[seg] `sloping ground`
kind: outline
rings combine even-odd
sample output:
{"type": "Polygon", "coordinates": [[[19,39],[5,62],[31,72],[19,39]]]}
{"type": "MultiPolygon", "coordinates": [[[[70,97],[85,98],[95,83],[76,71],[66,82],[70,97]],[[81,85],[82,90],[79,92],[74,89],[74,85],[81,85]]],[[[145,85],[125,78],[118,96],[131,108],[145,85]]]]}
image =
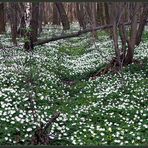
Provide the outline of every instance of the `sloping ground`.
{"type": "MultiPolygon", "coordinates": [[[[90,75],[96,72],[112,59],[114,52],[112,46],[112,42],[104,33],[100,34],[95,46],[93,44],[90,40],[90,34],[83,36],[79,39],[76,38],[54,42],[36,48],[34,53],[25,53],[22,49],[6,50],[1,50],[0,59],[0,133],[0,144],[27,144],[37,127],[41,122],[46,123],[53,114],[58,111],[61,113],[57,120],[48,131],[57,140],[52,144],[68,145],[137,145],[148,144],[148,93],[147,95],[148,87],[148,64],[148,44],[147,39],[136,48],[135,54],[135,58],[141,61],[141,63],[128,65],[130,66],[124,68],[123,73],[119,75],[108,74],[100,77],[93,81],[89,80],[90,75]]],[[[9,45],[8,41],[4,42],[9,45]]]]}

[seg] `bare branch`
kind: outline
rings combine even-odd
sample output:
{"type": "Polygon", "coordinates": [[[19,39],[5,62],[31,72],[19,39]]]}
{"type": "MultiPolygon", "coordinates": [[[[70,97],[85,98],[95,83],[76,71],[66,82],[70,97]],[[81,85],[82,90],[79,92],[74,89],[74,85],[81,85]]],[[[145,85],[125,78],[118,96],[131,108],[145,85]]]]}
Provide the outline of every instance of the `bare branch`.
{"type": "MultiPolygon", "coordinates": [[[[92,29],[93,28],[89,28],[84,30],[80,30],[80,31],[69,34],[61,35],[63,36],[58,36],[51,38],[38,41],[33,44],[35,46],[40,45],[53,41],[55,41],[68,38],[77,37],[83,34],[94,31],[98,30],[107,29],[113,27],[113,25],[111,24],[107,25],[105,25],[97,27],[92,29]]],[[[123,24],[125,25],[130,25],[130,22],[126,22],[126,23],[123,24]]]]}

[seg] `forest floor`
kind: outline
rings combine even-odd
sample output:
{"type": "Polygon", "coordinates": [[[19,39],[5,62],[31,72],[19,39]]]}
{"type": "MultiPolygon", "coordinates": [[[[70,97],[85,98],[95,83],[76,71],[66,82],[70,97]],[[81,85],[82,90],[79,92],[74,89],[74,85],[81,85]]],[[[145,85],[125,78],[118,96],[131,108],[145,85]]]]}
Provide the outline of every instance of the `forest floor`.
{"type": "MultiPolygon", "coordinates": [[[[134,58],[139,60],[141,62],[136,64],[135,63],[123,68],[123,71],[119,74],[115,74],[109,73],[105,75],[98,77],[94,80],[90,80],[90,77],[103,68],[111,60],[114,55],[112,40],[109,38],[104,31],[98,32],[98,39],[94,42],[90,33],[84,35],[78,38],[74,38],[56,41],[45,44],[45,45],[36,47],[33,53],[26,53],[21,47],[7,48],[5,50],[1,50],[0,59],[0,144],[27,144],[37,127],[41,123],[46,123],[53,114],[60,111],[60,115],[57,119],[57,122],[53,123],[50,129],[48,129],[50,134],[56,139],[53,144],[66,145],[143,145],[148,144],[148,70],[148,32],[144,32],[142,43],[135,50],[135,54],[134,58]]],[[[53,33],[60,33],[59,29],[52,28],[50,29],[46,28],[40,38],[50,37],[53,33]]],[[[11,39],[9,34],[7,34],[0,36],[1,42],[4,46],[11,46],[11,39]]],[[[18,41],[20,44],[24,41],[22,39],[18,41]]],[[[77,28],[73,27],[73,31],[77,28]]]]}

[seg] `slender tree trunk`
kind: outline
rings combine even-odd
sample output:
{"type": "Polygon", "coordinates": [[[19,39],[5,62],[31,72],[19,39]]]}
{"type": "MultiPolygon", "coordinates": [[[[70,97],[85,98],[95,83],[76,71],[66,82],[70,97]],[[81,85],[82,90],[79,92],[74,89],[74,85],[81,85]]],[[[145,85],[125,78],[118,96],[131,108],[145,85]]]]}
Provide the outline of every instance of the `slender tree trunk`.
{"type": "Polygon", "coordinates": [[[64,4],[63,6],[62,2],[57,2],[55,3],[59,13],[61,20],[63,28],[63,30],[69,30],[70,29],[70,25],[66,12],[64,8],[64,4]]]}
{"type": "Polygon", "coordinates": [[[48,15],[47,17],[48,12],[47,14],[49,8],[48,7],[48,3],[46,1],[44,4],[43,17],[44,15],[43,19],[44,17],[44,25],[48,24],[48,15]]]}
{"type": "Polygon", "coordinates": [[[44,3],[44,2],[40,3],[39,4],[39,14],[38,25],[38,29],[39,35],[42,31],[42,27],[43,17],[44,3]]]}
{"type": "Polygon", "coordinates": [[[135,4],[133,4],[132,10],[132,14],[134,14],[132,17],[131,22],[131,26],[130,39],[128,43],[128,47],[127,54],[125,58],[125,64],[128,65],[126,64],[131,64],[133,62],[134,50],[136,44],[136,40],[137,28],[137,21],[138,17],[137,19],[137,13],[139,6],[137,3],[135,4]]]}
{"type": "Polygon", "coordinates": [[[32,4],[32,8],[31,15],[32,13],[31,17],[30,24],[31,33],[30,31],[26,32],[25,36],[27,39],[24,44],[24,49],[25,47],[26,51],[32,51],[34,47],[33,48],[33,43],[37,41],[38,31],[38,24],[39,10],[39,3],[37,2],[33,3],[32,4]]]}
{"type": "Polygon", "coordinates": [[[73,3],[69,3],[68,6],[68,17],[71,24],[73,21],[73,3]]]}
{"type": "Polygon", "coordinates": [[[4,3],[0,3],[0,21],[1,19],[0,26],[0,34],[4,33],[5,31],[5,25],[6,27],[5,21],[4,8],[4,3]]]}
{"type": "Polygon", "coordinates": [[[103,10],[103,2],[101,2],[100,1],[99,6],[98,10],[99,8],[98,12],[99,10],[99,15],[100,19],[98,20],[100,20],[100,24],[103,25],[104,25],[103,10]]]}
{"type": "MultiPolygon", "coordinates": [[[[97,25],[96,20],[96,3],[94,1],[92,4],[92,27],[95,28],[96,28],[97,25]]],[[[97,36],[97,32],[95,31],[93,31],[93,36],[96,40],[97,36]]]]}
{"type": "Polygon", "coordinates": [[[109,16],[109,12],[107,3],[105,1],[104,5],[105,11],[105,16],[106,22],[105,20],[106,24],[110,24],[109,16]]]}
{"type": "Polygon", "coordinates": [[[22,38],[25,34],[26,25],[25,18],[25,6],[24,5],[26,4],[22,3],[18,3],[17,7],[18,5],[18,10],[20,18],[19,29],[18,27],[17,34],[20,35],[22,38]]]}
{"type": "Polygon", "coordinates": [[[89,18],[88,22],[90,23],[92,20],[92,3],[90,2],[86,2],[85,5],[85,10],[87,14],[88,20],[89,18]]]}
{"type": "Polygon", "coordinates": [[[117,59],[117,63],[120,68],[121,66],[120,54],[120,50],[118,44],[118,34],[117,25],[115,21],[113,23],[113,38],[115,50],[115,54],[117,59]]]}
{"type": "Polygon", "coordinates": [[[81,28],[86,29],[86,27],[85,16],[83,7],[83,3],[76,3],[76,8],[78,23],[79,21],[80,27],[83,27],[81,28]]]}
{"type": "Polygon", "coordinates": [[[30,25],[31,29],[31,33],[32,41],[35,42],[37,41],[38,29],[38,24],[39,10],[39,3],[37,2],[33,3],[32,4],[32,15],[30,25]]]}
{"type": "Polygon", "coordinates": [[[8,11],[9,15],[8,13],[9,16],[11,29],[12,41],[14,45],[17,45],[17,39],[16,41],[17,35],[17,9],[16,4],[18,4],[13,2],[9,4],[9,13],[8,11]]]}
{"type": "MultiPolygon", "coordinates": [[[[107,2],[104,3],[105,15],[105,20],[106,24],[111,24],[111,21],[109,17],[109,10],[107,2]]],[[[109,34],[110,38],[112,38],[112,30],[110,28],[105,31],[109,34]]]]}
{"type": "Polygon", "coordinates": [[[52,24],[55,25],[60,25],[60,19],[59,15],[58,10],[55,3],[53,3],[53,11],[52,24]]]}
{"type": "Polygon", "coordinates": [[[125,28],[124,24],[121,24],[119,27],[119,31],[120,33],[119,34],[121,39],[122,45],[122,50],[123,58],[125,58],[126,49],[127,37],[125,32],[125,28]]]}
{"type": "Polygon", "coordinates": [[[140,44],[142,36],[143,30],[144,32],[144,27],[146,23],[148,16],[148,5],[145,5],[144,3],[143,10],[143,11],[140,17],[140,22],[136,37],[136,45],[138,46],[140,44]]]}

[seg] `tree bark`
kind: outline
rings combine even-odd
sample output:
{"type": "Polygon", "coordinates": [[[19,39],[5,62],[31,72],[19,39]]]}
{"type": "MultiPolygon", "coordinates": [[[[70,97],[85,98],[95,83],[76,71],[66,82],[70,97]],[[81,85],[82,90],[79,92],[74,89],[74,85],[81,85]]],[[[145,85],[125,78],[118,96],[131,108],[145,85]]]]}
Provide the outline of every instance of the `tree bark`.
{"type": "Polygon", "coordinates": [[[133,4],[132,12],[134,13],[132,13],[133,15],[131,19],[131,28],[130,35],[130,39],[128,43],[128,47],[127,54],[125,58],[125,64],[127,65],[132,63],[133,62],[134,50],[136,43],[137,26],[137,18],[138,20],[137,16],[137,12],[139,8],[139,6],[136,2],[136,4],[133,4]]]}
{"type": "Polygon", "coordinates": [[[143,4],[144,6],[143,7],[143,11],[140,17],[140,22],[137,33],[136,38],[136,45],[138,46],[140,44],[142,36],[143,30],[144,32],[144,27],[146,23],[148,16],[148,4],[143,4]]]}
{"type": "Polygon", "coordinates": [[[20,18],[19,27],[17,30],[17,34],[21,36],[22,38],[25,34],[26,25],[25,18],[25,4],[23,3],[18,3],[17,7],[18,5],[18,10],[20,18]]]}
{"type": "MultiPolygon", "coordinates": [[[[92,27],[95,28],[96,28],[97,25],[96,20],[96,3],[93,2],[92,5],[92,14],[91,12],[92,16],[92,27]]],[[[93,36],[96,40],[97,38],[97,32],[95,31],[93,31],[93,36]]]]}
{"type": "Polygon", "coordinates": [[[47,6],[49,6],[47,2],[44,2],[44,4],[43,17],[44,25],[48,24],[49,19],[48,18],[48,12],[47,14],[49,7],[47,6]]]}
{"type": "Polygon", "coordinates": [[[42,31],[42,27],[43,17],[44,3],[44,2],[40,3],[39,4],[39,13],[38,26],[38,33],[40,34],[42,31]]]}
{"type": "Polygon", "coordinates": [[[70,25],[66,12],[64,8],[64,4],[63,6],[62,2],[56,2],[55,4],[58,10],[61,20],[63,28],[63,30],[69,30],[70,29],[70,25]]]}
{"type": "Polygon", "coordinates": [[[33,43],[37,41],[38,31],[38,24],[39,10],[39,3],[38,2],[32,3],[32,10],[31,15],[32,13],[30,23],[30,28],[31,30],[26,32],[25,37],[26,38],[25,42],[24,47],[26,50],[27,51],[32,51],[34,47],[33,48],[33,43]]]}
{"type": "MultiPolygon", "coordinates": [[[[113,40],[115,51],[115,53],[117,61],[116,61],[118,66],[121,67],[120,52],[120,50],[118,44],[118,23],[119,19],[118,14],[119,16],[118,12],[119,14],[118,10],[118,6],[120,6],[116,3],[112,3],[110,6],[110,15],[111,13],[110,17],[112,21],[113,26],[112,30],[113,34],[113,40]]],[[[121,12],[120,13],[121,15],[121,12]]]]}
{"type": "Polygon", "coordinates": [[[109,16],[109,12],[107,2],[104,3],[105,12],[105,16],[106,22],[105,20],[106,24],[110,24],[109,16]]]}
{"type": "Polygon", "coordinates": [[[16,4],[18,4],[13,2],[9,4],[9,9],[8,14],[9,16],[11,29],[12,41],[14,45],[17,45],[17,38],[16,40],[17,36],[17,9],[16,4]]]}
{"type": "Polygon", "coordinates": [[[56,6],[54,2],[53,5],[53,11],[52,24],[55,25],[60,25],[60,18],[57,7],[56,6]]]}
{"type": "Polygon", "coordinates": [[[98,5],[98,9],[97,7],[98,11],[98,15],[99,21],[101,25],[104,25],[103,10],[103,7],[104,3],[102,2],[101,1],[98,5]]]}
{"type": "Polygon", "coordinates": [[[38,24],[39,10],[39,3],[37,2],[33,3],[32,4],[32,15],[30,24],[31,32],[32,41],[35,42],[37,41],[38,31],[38,24]]]}
{"type": "Polygon", "coordinates": [[[0,21],[1,19],[0,26],[0,34],[3,34],[5,31],[5,24],[6,26],[5,21],[4,8],[4,3],[0,3],[0,21]]]}
{"type": "Polygon", "coordinates": [[[76,10],[77,14],[76,12],[77,17],[80,27],[83,27],[81,28],[86,29],[86,24],[84,18],[84,13],[83,4],[77,3],[76,4],[76,10]]]}

